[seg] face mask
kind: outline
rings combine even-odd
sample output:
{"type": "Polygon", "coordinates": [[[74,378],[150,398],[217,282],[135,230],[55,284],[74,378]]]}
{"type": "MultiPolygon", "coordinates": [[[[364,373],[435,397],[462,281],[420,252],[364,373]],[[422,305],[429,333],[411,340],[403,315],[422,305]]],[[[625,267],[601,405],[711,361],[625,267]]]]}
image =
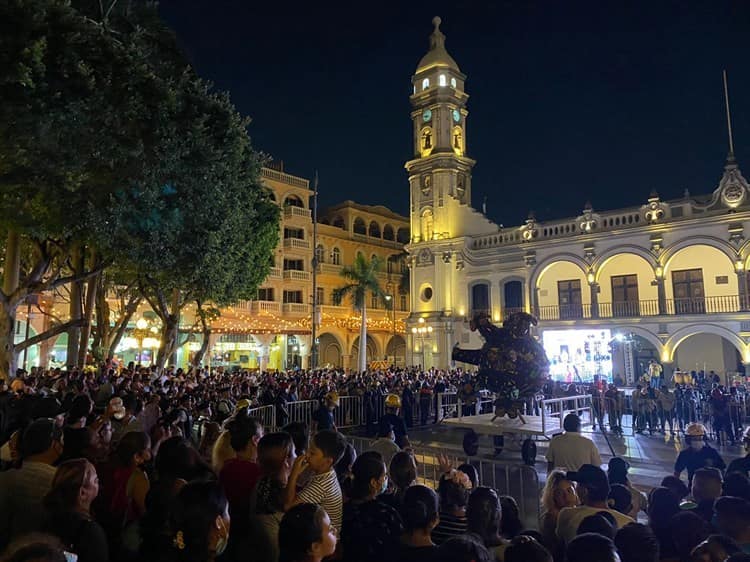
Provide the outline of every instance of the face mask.
{"type": "Polygon", "coordinates": [[[383,480],[379,494],[383,494],[387,491],[388,487],[388,477],[386,476],[383,480]]]}
{"type": "Polygon", "coordinates": [[[690,444],[691,448],[695,450],[699,450],[703,448],[703,441],[694,440],[690,442],[690,444]]]}

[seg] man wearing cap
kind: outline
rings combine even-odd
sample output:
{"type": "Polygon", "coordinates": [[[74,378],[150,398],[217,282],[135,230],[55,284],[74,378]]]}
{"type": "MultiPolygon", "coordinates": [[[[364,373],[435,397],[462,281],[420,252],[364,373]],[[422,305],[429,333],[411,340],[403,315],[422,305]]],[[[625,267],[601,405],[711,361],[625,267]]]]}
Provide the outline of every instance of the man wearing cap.
{"type": "Polygon", "coordinates": [[[566,480],[577,482],[577,492],[582,504],[581,506],[564,508],[559,513],[556,533],[559,539],[566,544],[575,538],[580,524],[586,517],[605,511],[614,517],[618,529],[634,521],[633,519],[613,509],[609,508],[607,502],[610,489],[607,475],[600,467],[585,463],[578,471],[569,471],[566,475],[566,480]]]}
{"type": "Polygon", "coordinates": [[[56,469],[53,465],[63,452],[62,429],[51,419],[36,419],[25,430],[22,437],[22,449],[23,463],[21,468],[0,473],[0,551],[10,541],[23,534],[40,530],[44,519],[42,500],[50,490],[56,469]]]}
{"type": "Polygon", "coordinates": [[[565,433],[555,436],[551,441],[546,456],[548,463],[548,473],[555,468],[563,468],[569,470],[577,470],[585,464],[600,466],[602,462],[597,448],[593,442],[580,434],[581,420],[576,414],[569,414],[564,418],[563,425],[565,433]]]}
{"type": "Polygon", "coordinates": [[[388,468],[394,455],[402,449],[395,443],[395,436],[393,426],[386,421],[380,423],[377,439],[371,444],[368,450],[376,451],[381,454],[386,465],[388,468]]]}

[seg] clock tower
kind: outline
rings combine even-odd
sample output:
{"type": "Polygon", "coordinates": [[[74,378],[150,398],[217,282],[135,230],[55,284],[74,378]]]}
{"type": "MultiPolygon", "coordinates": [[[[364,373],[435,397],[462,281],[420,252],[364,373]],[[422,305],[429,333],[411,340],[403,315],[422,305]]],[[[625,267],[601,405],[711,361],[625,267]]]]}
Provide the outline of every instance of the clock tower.
{"type": "Polygon", "coordinates": [[[412,78],[413,92],[411,98],[413,129],[413,159],[405,164],[409,175],[411,202],[410,209],[413,242],[422,242],[455,237],[463,234],[463,228],[453,207],[471,205],[471,171],[475,162],[467,156],[467,94],[464,89],[466,76],[462,74],[456,62],[445,49],[445,35],[440,31],[441,18],[435,17],[432,21],[434,29],[429,39],[430,47],[428,52],[422,57],[412,78]]]}

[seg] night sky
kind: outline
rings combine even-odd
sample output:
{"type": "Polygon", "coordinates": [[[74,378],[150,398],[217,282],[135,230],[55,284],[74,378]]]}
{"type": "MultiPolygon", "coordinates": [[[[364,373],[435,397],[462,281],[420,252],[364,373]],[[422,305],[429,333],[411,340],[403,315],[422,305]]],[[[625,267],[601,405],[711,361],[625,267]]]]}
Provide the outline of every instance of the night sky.
{"type": "Polygon", "coordinates": [[[654,188],[665,199],[714,191],[728,152],[721,69],[728,69],[736,153],[741,169],[750,178],[750,1],[585,1],[572,0],[484,2],[261,2],[250,0],[162,0],[161,11],[199,73],[229,93],[240,112],[253,118],[249,131],[256,147],[284,163],[286,171],[309,178],[319,170],[321,206],[351,199],[368,204],[383,204],[404,215],[408,209],[408,185],[403,163],[412,157],[410,109],[411,77],[427,48],[433,15],[442,16],[447,49],[468,77],[467,154],[475,159],[472,205],[479,209],[486,195],[488,216],[507,226],[521,224],[531,208],[540,220],[578,215],[588,199],[597,210],[642,204],[654,188]]]}

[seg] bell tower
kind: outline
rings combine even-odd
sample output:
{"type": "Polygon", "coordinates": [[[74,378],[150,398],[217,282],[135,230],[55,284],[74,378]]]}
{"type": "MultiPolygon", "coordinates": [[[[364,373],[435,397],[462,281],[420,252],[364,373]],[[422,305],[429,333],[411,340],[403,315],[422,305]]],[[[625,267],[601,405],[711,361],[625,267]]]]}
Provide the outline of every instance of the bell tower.
{"type": "Polygon", "coordinates": [[[463,234],[464,228],[457,207],[471,205],[471,172],[475,162],[466,156],[467,148],[467,94],[464,89],[466,76],[462,74],[456,62],[445,49],[445,35],[440,31],[441,18],[435,17],[432,21],[434,29],[429,39],[430,48],[420,61],[412,78],[413,92],[410,98],[412,109],[411,115],[413,123],[413,159],[405,164],[409,176],[411,204],[410,209],[413,243],[456,237],[463,234]]]}

